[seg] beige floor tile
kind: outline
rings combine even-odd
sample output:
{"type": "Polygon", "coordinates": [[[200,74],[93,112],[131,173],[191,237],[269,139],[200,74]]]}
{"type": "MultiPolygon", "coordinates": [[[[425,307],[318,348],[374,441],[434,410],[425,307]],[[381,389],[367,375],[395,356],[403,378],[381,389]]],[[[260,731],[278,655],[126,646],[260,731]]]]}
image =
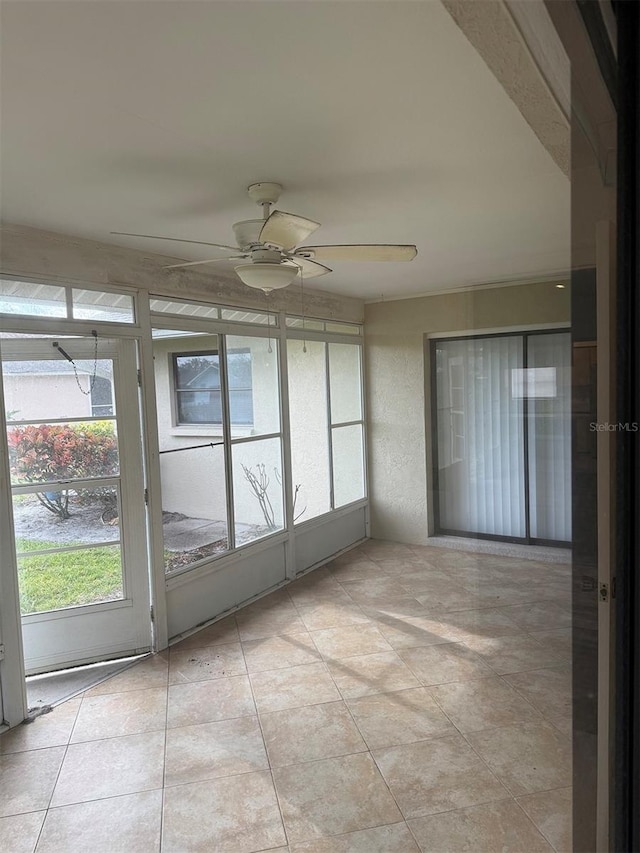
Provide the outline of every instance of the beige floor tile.
{"type": "Polygon", "coordinates": [[[337,835],[400,821],[401,815],[370,755],[364,753],[278,768],[272,771],[289,841],[295,843],[327,836],[337,835]]]}
{"type": "Polygon", "coordinates": [[[530,635],[520,635],[511,637],[471,639],[465,643],[484,660],[494,671],[500,675],[526,671],[560,663],[561,658],[549,648],[530,635]]]}
{"type": "Polygon", "coordinates": [[[367,748],[344,701],[311,705],[291,710],[287,710],[261,714],[260,721],[271,766],[276,767],[366,751],[367,748]]]}
{"type": "Polygon", "coordinates": [[[561,666],[505,676],[505,680],[510,684],[533,705],[546,716],[555,717],[561,717],[570,715],[572,711],[572,688],[571,669],[567,666],[561,666]]]}
{"type": "Polygon", "coordinates": [[[355,606],[353,600],[338,581],[334,581],[332,585],[325,584],[322,587],[310,589],[301,589],[292,593],[292,599],[298,611],[330,604],[341,605],[344,607],[350,606],[355,606]]]}
{"type": "Polygon", "coordinates": [[[518,798],[517,801],[548,841],[558,853],[569,853],[573,850],[572,839],[572,788],[566,788],[557,790],[527,795],[518,798]]]}
{"type": "Polygon", "coordinates": [[[558,717],[546,714],[545,719],[553,725],[557,729],[571,740],[573,729],[573,719],[572,714],[558,717]]]}
{"type": "Polygon", "coordinates": [[[346,581],[341,584],[348,594],[356,603],[361,604],[373,603],[395,598],[402,598],[407,596],[407,592],[400,584],[397,579],[389,577],[379,578],[378,577],[360,581],[346,581]]]}
{"type": "Polygon", "coordinates": [[[366,560],[362,560],[347,564],[336,565],[335,561],[327,567],[332,575],[338,582],[364,580],[375,577],[384,577],[388,575],[381,566],[372,561],[366,560]]]}
{"type": "Polygon", "coordinates": [[[244,676],[232,676],[208,681],[171,685],[168,691],[168,705],[167,724],[168,728],[197,724],[255,714],[256,710],[248,677],[244,676]]]}
{"type": "Polygon", "coordinates": [[[386,693],[347,700],[347,704],[367,744],[370,749],[405,744],[434,737],[457,733],[454,727],[436,703],[428,690],[423,687],[386,693]]]}
{"type": "Polygon", "coordinates": [[[4,755],[0,755],[0,817],[47,809],[65,753],[65,747],[52,747],[32,751],[4,755]]]}
{"type": "Polygon", "coordinates": [[[311,638],[308,632],[303,632],[272,637],[244,642],[243,646],[248,672],[253,673],[284,668],[311,663],[322,659],[311,638]]]}
{"type": "Polygon", "coordinates": [[[162,790],[156,790],[49,809],[37,848],[37,853],[125,853],[158,853],[160,842],[162,803],[162,790]]]}
{"type": "Polygon", "coordinates": [[[84,696],[103,695],[109,693],[119,693],[127,691],[167,687],[169,651],[165,651],[151,656],[139,662],[90,689],[85,692],[84,696]]]}
{"type": "Polygon", "coordinates": [[[505,615],[522,629],[528,632],[570,627],[572,622],[571,610],[568,604],[562,604],[547,600],[524,605],[520,605],[501,608],[501,612],[505,615]]]}
{"type": "Polygon", "coordinates": [[[257,708],[260,713],[296,708],[303,706],[335,701],[341,698],[324,661],[282,669],[253,673],[250,677],[257,708]]]}
{"type": "Polygon", "coordinates": [[[164,730],[166,722],[167,688],[151,688],[149,689],[97,696],[84,696],[71,738],[72,743],[153,731],[164,730]]]}
{"type": "Polygon", "coordinates": [[[182,650],[196,648],[202,648],[224,644],[234,643],[239,641],[239,636],[235,616],[231,615],[197,631],[176,644],[172,648],[182,650]]]}
{"type": "Polygon", "coordinates": [[[339,584],[336,576],[327,570],[316,570],[295,581],[288,588],[291,599],[297,607],[333,600],[344,600],[346,594],[339,584]]]}
{"type": "Polygon", "coordinates": [[[257,717],[253,716],[170,729],[166,733],[165,786],[172,786],[268,769],[268,762],[257,717]]]}
{"type": "Polygon", "coordinates": [[[503,787],[461,735],[456,735],[373,751],[373,756],[406,819],[503,799],[508,795],[503,787]]]}
{"type": "Polygon", "coordinates": [[[294,605],[289,602],[288,604],[282,603],[268,607],[256,607],[252,604],[253,609],[249,612],[239,610],[236,620],[241,641],[245,641],[259,639],[284,634],[289,634],[306,631],[306,629],[294,605]]]}
{"type": "Polygon", "coordinates": [[[270,772],[257,772],[170,788],[165,791],[162,849],[163,853],[248,853],[286,845],[286,839],[270,772]]]}
{"type": "Polygon", "coordinates": [[[69,741],[81,702],[81,696],[56,705],[51,712],[37,717],[31,723],[23,723],[0,736],[0,754],[10,753],[56,746],[66,745],[69,741]]]}
{"type": "Polygon", "coordinates": [[[534,638],[554,654],[559,656],[568,661],[571,661],[572,651],[572,629],[568,627],[537,632],[531,634],[534,638]]]}
{"type": "Polygon", "coordinates": [[[362,610],[367,617],[374,621],[384,621],[389,619],[402,620],[407,617],[426,617],[433,618],[433,614],[428,614],[426,608],[414,597],[405,595],[400,597],[390,598],[383,596],[373,602],[364,603],[360,605],[362,610]]]}
{"type": "Polygon", "coordinates": [[[400,617],[381,613],[378,619],[373,622],[389,643],[395,650],[454,642],[459,639],[457,632],[442,622],[434,619],[432,615],[417,616],[405,615],[400,617]]]}
{"type": "Polygon", "coordinates": [[[396,652],[388,652],[352,657],[342,660],[335,660],[328,663],[329,671],[344,699],[422,686],[396,652]]]}
{"type": "Polygon", "coordinates": [[[465,733],[505,726],[521,722],[537,722],[543,719],[541,714],[527,701],[501,678],[488,678],[442,685],[431,688],[432,694],[440,706],[460,732],[465,733]]]}
{"type": "Polygon", "coordinates": [[[400,650],[399,655],[423,685],[427,686],[451,682],[490,677],[496,675],[493,671],[481,658],[464,645],[460,643],[434,645],[400,650]]]}
{"type": "Polygon", "coordinates": [[[345,593],[346,601],[327,600],[299,606],[298,610],[302,620],[309,631],[313,631],[355,624],[366,623],[368,619],[359,606],[353,603],[345,593]]]}
{"type": "Polygon", "coordinates": [[[156,789],[162,787],[164,758],[164,732],[152,732],[83,743],[71,744],[68,748],[53,794],[52,805],[58,806],[156,789]]]}
{"type": "Polygon", "coordinates": [[[516,580],[512,577],[502,578],[488,581],[484,578],[480,578],[477,583],[464,585],[477,596],[478,607],[497,607],[527,604],[546,598],[553,598],[552,592],[528,581],[528,579],[516,580]]]}
{"type": "Polygon", "coordinates": [[[46,814],[45,810],[1,818],[0,819],[0,853],[33,853],[46,814]]]}
{"type": "Polygon", "coordinates": [[[488,608],[489,609],[475,609],[464,611],[446,612],[440,619],[444,624],[457,633],[461,641],[472,640],[478,638],[491,638],[521,634],[525,631],[514,623],[505,612],[488,608]]]}
{"type": "Polygon", "coordinates": [[[474,593],[451,581],[446,585],[442,585],[438,588],[433,588],[429,590],[414,593],[416,598],[425,608],[427,612],[436,615],[453,611],[463,611],[473,609],[479,606],[478,598],[474,593]]]}
{"type": "Polygon", "coordinates": [[[172,649],[170,658],[169,683],[174,684],[209,680],[217,678],[247,674],[241,644],[233,643],[204,648],[200,648],[188,650],[172,649]]]}
{"type": "Polygon", "coordinates": [[[479,732],[467,735],[469,741],[514,796],[569,786],[571,782],[571,744],[568,738],[547,722],[521,724],[479,732]]]}
{"type": "Polygon", "coordinates": [[[553,849],[514,801],[508,800],[501,802],[491,803],[410,820],[410,826],[424,853],[498,853],[553,853],[553,849]]]}
{"type": "Polygon", "coordinates": [[[317,648],[325,659],[340,659],[358,655],[363,655],[391,651],[392,647],[374,625],[369,623],[360,625],[336,627],[312,632],[311,636],[317,648]]]}
{"type": "Polygon", "coordinates": [[[452,580],[448,573],[436,568],[431,568],[411,566],[409,571],[403,573],[397,576],[397,580],[406,591],[412,595],[434,593],[439,593],[449,589],[453,589],[459,592],[464,592],[463,588],[452,580]]]}
{"type": "Polygon", "coordinates": [[[371,828],[333,837],[314,840],[292,845],[290,849],[292,853],[421,853],[407,825],[403,822],[390,825],[371,828]]]}

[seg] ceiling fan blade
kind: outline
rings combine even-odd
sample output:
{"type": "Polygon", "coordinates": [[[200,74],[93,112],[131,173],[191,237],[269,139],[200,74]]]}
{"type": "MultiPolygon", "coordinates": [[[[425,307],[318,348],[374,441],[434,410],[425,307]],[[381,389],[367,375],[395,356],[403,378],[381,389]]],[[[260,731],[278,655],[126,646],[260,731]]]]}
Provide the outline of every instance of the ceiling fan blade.
{"type": "Polygon", "coordinates": [[[303,257],[294,254],[290,256],[290,259],[300,267],[303,279],[305,280],[323,275],[332,272],[330,268],[324,265],[303,257]]]}
{"type": "Polygon", "coordinates": [[[301,246],[296,250],[296,256],[308,257],[313,260],[386,261],[411,261],[417,254],[417,249],[415,245],[386,244],[353,244],[349,245],[301,246]]]}
{"type": "Polygon", "coordinates": [[[193,244],[210,246],[228,250],[233,252],[237,252],[239,247],[235,246],[230,246],[225,244],[221,244],[175,238],[161,236],[141,234],[137,234],[126,232],[112,232],[110,234],[115,235],[137,237],[160,240],[193,244]]]}
{"type": "Polygon", "coordinates": [[[320,223],[295,215],[275,210],[267,219],[260,232],[259,238],[260,242],[273,244],[287,250],[291,250],[299,243],[304,240],[320,227],[320,223]]]}
{"type": "Polygon", "coordinates": [[[172,269],[195,266],[204,264],[208,264],[217,262],[241,260],[246,259],[250,255],[240,255],[231,257],[185,262],[164,266],[163,269],[172,269]]]}

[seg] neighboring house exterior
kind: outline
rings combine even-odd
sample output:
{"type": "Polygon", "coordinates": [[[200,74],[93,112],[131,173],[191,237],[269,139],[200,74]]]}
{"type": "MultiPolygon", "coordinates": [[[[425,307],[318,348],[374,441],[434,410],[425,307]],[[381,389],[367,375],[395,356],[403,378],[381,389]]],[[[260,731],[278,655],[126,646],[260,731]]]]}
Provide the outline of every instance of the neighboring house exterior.
{"type": "Polygon", "coordinates": [[[71,363],[61,357],[55,360],[13,361],[4,361],[2,366],[4,391],[9,421],[25,421],[47,417],[54,419],[63,418],[77,418],[97,416],[107,416],[113,413],[112,385],[110,375],[110,362],[98,360],[95,379],[92,383],[93,362],[77,362],[77,375],[71,363]]]}

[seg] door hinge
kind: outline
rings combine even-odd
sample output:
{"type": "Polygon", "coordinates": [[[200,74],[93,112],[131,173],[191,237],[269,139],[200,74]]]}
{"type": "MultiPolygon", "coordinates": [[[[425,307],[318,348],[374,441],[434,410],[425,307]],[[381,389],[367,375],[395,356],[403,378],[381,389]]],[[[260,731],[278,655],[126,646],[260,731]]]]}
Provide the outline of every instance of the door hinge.
{"type": "Polygon", "coordinates": [[[148,488],[145,488],[144,491],[144,499],[145,505],[147,505],[148,507],[149,501],[149,492],[148,488]]]}
{"type": "Polygon", "coordinates": [[[5,647],[3,643],[1,643],[0,646],[0,660],[4,660],[5,656],[5,647]]]}
{"type": "Polygon", "coordinates": [[[137,378],[138,386],[142,388],[142,373],[141,369],[137,369],[137,378]]]}
{"type": "Polygon", "coordinates": [[[150,621],[153,623],[155,620],[155,615],[153,606],[151,606],[150,609],[150,621]]]}
{"type": "Polygon", "coordinates": [[[599,596],[601,602],[607,602],[609,599],[609,585],[606,583],[601,583],[599,589],[599,596]]]}

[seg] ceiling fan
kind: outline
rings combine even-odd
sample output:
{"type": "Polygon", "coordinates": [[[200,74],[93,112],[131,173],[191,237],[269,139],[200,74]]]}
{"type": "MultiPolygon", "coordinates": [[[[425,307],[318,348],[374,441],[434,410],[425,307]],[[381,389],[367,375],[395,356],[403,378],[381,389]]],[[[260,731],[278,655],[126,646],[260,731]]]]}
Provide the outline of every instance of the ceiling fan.
{"type": "Polygon", "coordinates": [[[411,261],[417,254],[416,245],[378,244],[326,245],[312,246],[299,245],[321,226],[318,222],[278,210],[270,211],[271,206],[277,202],[282,191],[282,185],[272,182],[260,182],[248,186],[248,194],[263,210],[263,218],[240,221],[232,225],[238,246],[122,232],[110,232],[115,235],[147,238],[210,246],[232,254],[206,260],[192,261],[168,265],[164,269],[175,269],[225,261],[244,261],[234,267],[236,273],[245,284],[266,292],[288,286],[299,276],[305,280],[333,272],[322,261],[328,260],[383,261],[411,261]]]}

